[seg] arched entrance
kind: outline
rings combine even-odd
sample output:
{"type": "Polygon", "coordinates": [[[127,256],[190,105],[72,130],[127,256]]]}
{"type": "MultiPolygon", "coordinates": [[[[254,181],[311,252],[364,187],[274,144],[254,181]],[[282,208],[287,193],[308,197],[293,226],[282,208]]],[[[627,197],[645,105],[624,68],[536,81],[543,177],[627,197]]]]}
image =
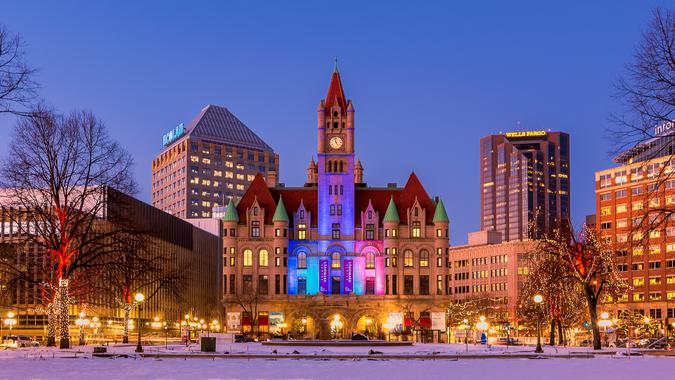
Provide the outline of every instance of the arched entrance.
{"type": "Polygon", "coordinates": [[[316,322],[314,318],[308,315],[298,315],[293,319],[291,331],[292,336],[296,339],[314,339],[316,334],[316,322]]]}
{"type": "Polygon", "coordinates": [[[330,339],[345,339],[345,332],[346,322],[344,317],[339,314],[334,314],[328,318],[329,335],[330,339]]]}
{"type": "Polygon", "coordinates": [[[359,318],[356,324],[356,332],[364,334],[371,338],[376,338],[380,335],[381,327],[380,321],[376,317],[375,315],[367,314],[359,318]]]}

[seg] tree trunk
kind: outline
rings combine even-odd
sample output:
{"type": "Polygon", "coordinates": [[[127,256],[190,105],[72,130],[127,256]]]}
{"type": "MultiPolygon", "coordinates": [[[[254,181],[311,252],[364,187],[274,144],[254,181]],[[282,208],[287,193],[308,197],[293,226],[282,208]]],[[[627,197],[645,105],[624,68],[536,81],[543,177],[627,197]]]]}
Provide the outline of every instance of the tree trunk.
{"type": "Polygon", "coordinates": [[[48,323],[47,328],[47,346],[52,347],[56,346],[56,335],[58,320],[57,316],[55,303],[58,300],[54,300],[51,304],[48,305],[47,312],[48,323]]]}
{"type": "Polygon", "coordinates": [[[130,309],[129,305],[124,305],[123,310],[124,311],[123,316],[123,334],[122,343],[129,343],[129,327],[130,309]]]}
{"type": "Polygon", "coordinates": [[[68,280],[60,280],[57,305],[58,309],[59,328],[60,334],[60,343],[59,347],[62,349],[70,348],[69,323],[69,307],[68,284],[68,280]]]}
{"type": "Polygon", "coordinates": [[[590,284],[585,284],[585,292],[587,301],[591,327],[592,331],[593,341],[593,346],[594,350],[601,350],[601,343],[599,327],[597,323],[597,301],[595,297],[594,292],[590,284]]]}
{"type": "Polygon", "coordinates": [[[566,342],[563,329],[562,324],[560,319],[557,320],[558,329],[559,345],[566,346],[566,342]]]}
{"type": "Polygon", "coordinates": [[[555,344],[555,319],[551,319],[550,324],[549,343],[549,345],[554,346],[555,344]]]}

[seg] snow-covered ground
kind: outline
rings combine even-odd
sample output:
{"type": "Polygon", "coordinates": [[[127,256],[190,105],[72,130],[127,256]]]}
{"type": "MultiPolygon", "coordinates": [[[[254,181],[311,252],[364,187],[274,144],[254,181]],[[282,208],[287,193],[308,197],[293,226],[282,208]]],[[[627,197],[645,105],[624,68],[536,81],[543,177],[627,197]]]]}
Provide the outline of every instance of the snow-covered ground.
{"type": "MultiPolygon", "coordinates": [[[[42,348],[0,351],[0,379],[228,379],[449,379],[455,380],[470,379],[496,379],[605,380],[653,378],[666,379],[675,378],[675,357],[645,356],[641,357],[601,356],[591,359],[481,359],[451,361],[447,360],[355,360],[223,359],[192,359],[108,358],[92,358],[88,352],[62,351],[42,348]]],[[[379,351],[394,354],[443,352],[454,353],[463,351],[464,345],[417,345],[409,347],[373,348],[379,351]]],[[[337,353],[366,353],[370,348],[358,347],[329,347],[325,348],[317,347],[286,347],[276,348],[280,355],[295,350],[303,354],[332,352],[337,353]]],[[[230,352],[269,353],[275,348],[257,344],[233,344],[230,352]]],[[[494,347],[491,351],[479,346],[470,346],[472,354],[506,349],[502,347],[494,347]]],[[[111,347],[111,351],[119,353],[133,353],[133,346],[111,347]]],[[[146,352],[165,351],[163,347],[146,347],[146,352]]],[[[174,345],[172,352],[184,352],[184,347],[174,345]]],[[[516,349],[528,349],[521,347],[510,347],[509,351],[516,349]]],[[[579,351],[578,347],[564,350],[579,351]]],[[[550,348],[546,346],[547,352],[553,352],[550,348]]]]}

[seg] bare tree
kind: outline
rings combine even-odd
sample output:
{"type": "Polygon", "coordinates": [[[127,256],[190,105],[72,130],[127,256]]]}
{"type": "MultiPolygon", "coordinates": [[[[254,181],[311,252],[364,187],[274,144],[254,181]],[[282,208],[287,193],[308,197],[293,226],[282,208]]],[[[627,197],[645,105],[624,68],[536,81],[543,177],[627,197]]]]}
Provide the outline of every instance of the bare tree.
{"type": "Polygon", "coordinates": [[[113,308],[122,307],[124,323],[123,343],[129,343],[129,324],[130,312],[138,305],[134,299],[134,294],[143,290],[147,294],[146,303],[161,292],[165,292],[177,300],[181,297],[181,287],[187,279],[184,274],[187,272],[178,267],[175,255],[167,250],[161,250],[152,244],[152,234],[135,231],[121,231],[110,238],[111,249],[106,254],[106,268],[104,276],[106,285],[113,308]]]}
{"type": "Polygon", "coordinates": [[[600,335],[598,326],[597,305],[605,295],[617,296],[624,293],[627,288],[625,281],[620,278],[614,260],[615,253],[597,235],[596,231],[586,226],[577,234],[570,226],[563,225],[562,227],[554,228],[553,232],[545,235],[537,242],[536,251],[550,259],[561,268],[561,273],[558,277],[562,281],[568,280],[577,285],[571,289],[564,289],[568,291],[577,289],[584,297],[592,328],[594,349],[601,349],[600,335]]]}
{"type": "Polygon", "coordinates": [[[244,315],[249,315],[251,326],[251,334],[257,336],[258,332],[258,306],[261,301],[262,296],[256,287],[242,289],[243,291],[231,296],[226,297],[223,302],[227,305],[232,305],[241,308],[244,315]]]}
{"type": "Polygon", "coordinates": [[[38,85],[34,82],[35,70],[27,65],[25,61],[25,46],[19,35],[10,33],[5,26],[0,25],[0,113],[9,113],[19,115],[28,115],[30,107],[36,96],[38,85]]]}
{"type": "Polygon", "coordinates": [[[19,227],[21,235],[36,245],[55,266],[55,276],[58,286],[55,298],[58,302],[60,333],[60,348],[70,347],[68,306],[69,300],[69,281],[78,279],[85,283],[89,281],[83,272],[105,265],[104,257],[107,247],[106,240],[113,231],[100,228],[101,220],[106,217],[107,193],[110,187],[125,193],[135,193],[136,186],[131,176],[132,158],[127,152],[109,137],[103,123],[89,112],[76,112],[63,116],[44,108],[38,108],[27,118],[20,119],[14,130],[9,149],[9,156],[2,164],[0,184],[4,189],[0,200],[4,206],[24,211],[10,213],[13,223],[19,227]]]}

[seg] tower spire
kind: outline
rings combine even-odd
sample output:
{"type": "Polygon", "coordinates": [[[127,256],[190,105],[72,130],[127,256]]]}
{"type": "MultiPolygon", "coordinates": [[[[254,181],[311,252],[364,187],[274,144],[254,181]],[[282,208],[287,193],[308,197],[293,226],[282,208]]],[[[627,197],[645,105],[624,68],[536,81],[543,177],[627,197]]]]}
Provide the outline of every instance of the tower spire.
{"type": "Polygon", "coordinates": [[[334,59],[334,72],[338,72],[338,60],[337,55],[334,59]]]}

